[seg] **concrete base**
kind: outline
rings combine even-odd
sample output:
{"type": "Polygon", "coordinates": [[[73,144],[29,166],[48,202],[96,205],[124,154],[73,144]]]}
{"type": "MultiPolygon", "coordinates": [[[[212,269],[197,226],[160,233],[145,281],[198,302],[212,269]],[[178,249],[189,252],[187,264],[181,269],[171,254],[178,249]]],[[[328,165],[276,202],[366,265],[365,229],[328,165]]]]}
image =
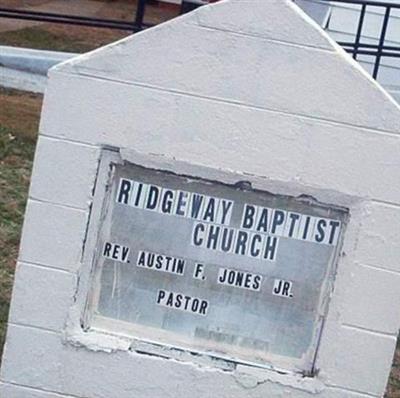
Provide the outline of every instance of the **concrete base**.
{"type": "Polygon", "coordinates": [[[44,93],[47,81],[47,77],[40,75],[8,68],[0,67],[0,86],[10,88],[38,93],[44,93]]]}

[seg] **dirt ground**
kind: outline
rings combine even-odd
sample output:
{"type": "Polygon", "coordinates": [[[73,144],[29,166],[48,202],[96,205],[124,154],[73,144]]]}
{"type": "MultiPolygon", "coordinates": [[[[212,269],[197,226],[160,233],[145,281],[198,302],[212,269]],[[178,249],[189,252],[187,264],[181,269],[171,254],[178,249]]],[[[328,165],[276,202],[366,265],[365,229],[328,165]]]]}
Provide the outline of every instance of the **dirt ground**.
{"type": "Polygon", "coordinates": [[[7,317],[20,236],[30,178],[34,150],[35,146],[42,98],[38,95],[23,93],[0,88],[0,359],[5,336],[7,317]]]}
{"type": "Polygon", "coordinates": [[[400,398],[400,337],[397,344],[397,349],[395,353],[392,369],[387,389],[387,393],[385,397],[388,398],[400,398]]]}
{"type": "MultiPolygon", "coordinates": [[[[86,52],[122,38],[132,33],[130,31],[126,31],[49,23],[42,23],[12,19],[0,18],[0,45],[8,45],[41,49],[75,52],[86,52]]],[[[60,0],[1,0],[1,7],[28,9],[47,12],[62,12],[66,14],[71,14],[126,21],[134,21],[137,0],[111,0],[107,1],[91,0],[81,0],[82,7],[76,8],[77,0],[67,2],[60,0]]],[[[178,15],[178,10],[164,5],[150,3],[146,8],[145,23],[156,24],[170,19],[178,15]]]]}

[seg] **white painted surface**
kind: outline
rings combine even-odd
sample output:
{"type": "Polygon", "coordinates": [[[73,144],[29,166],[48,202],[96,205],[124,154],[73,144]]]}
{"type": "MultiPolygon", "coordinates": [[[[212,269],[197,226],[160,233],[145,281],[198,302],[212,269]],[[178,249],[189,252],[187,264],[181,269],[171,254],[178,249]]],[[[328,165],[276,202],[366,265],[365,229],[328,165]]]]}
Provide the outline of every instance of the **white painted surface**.
{"type": "Polygon", "coordinates": [[[399,253],[396,242],[400,213],[400,113],[398,105],[313,23],[290,3],[282,0],[252,0],[249,13],[238,16],[238,0],[231,0],[210,6],[59,66],[51,71],[40,128],[41,133],[26,216],[7,339],[0,379],[0,393],[8,398],[115,398],[182,397],[361,398],[382,397],[392,360],[400,318],[398,301],[399,253]],[[339,262],[335,286],[317,359],[318,377],[307,378],[239,365],[234,369],[206,358],[197,358],[181,352],[162,351],[164,357],[139,354],[129,340],[94,332],[86,333],[80,329],[81,303],[86,296],[85,261],[93,239],[86,240],[89,216],[95,220],[99,209],[90,209],[100,147],[121,148],[122,156],[139,164],[232,183],[245,178],[253,182],[254,187],[276,193],[295,195],[311,195],[324,202],[349,207],[351,216],[339,262]],[[289,30],[280,21],[291,20],[289,30]]]}
{"type": "Polygon", "coordinates": [[[10,312],[9,321],[51,330],[61,332],[65,324],[69,307],[72,305],[75,288],[77,282],[74,274],[58,269],[50,270],[46,267],[24,263],[18,263],[14,292],[16,292],[11,313],[10,312]],[[48,295],[49,291],[55,291],[52,295],[51,303],[49,303],[48,295]],[[36,303],[33,307],[31,303],[36,303]],[[29,312],[26,308],[30,308],[29,312]]]}
{"type": "MultiPolygon", "coordinates": [[[[398,272],[400,271],[400,248],[398,244],[398,234],[400,222],[400,215],[396,205],[385,204],[381,203],[372,203],[365,207],[365,215],[361,224],[360,239],[356,248],[357,255],[361,262],[375,266],[379,266],[387,270],[398,272]],[[383,258],[379,253],[383,252],[387,253],[383,258]],[[386,239],[381,239],[384,233],[386,239]]],[[[395,162],[392,167],[395,168],[400,166],[395,162]]]]}
{"type": "Polygon", "coordinates": [[[344,324],[349,324],[356,325],[362,328],[375,330],[382,333],[395,334],[398,332],[400,325],[399,321],[400,317],[400,305],[392,311],[386,310],[392,307],[394,303],[400,302],[400,274],[395,272],[386,271],[372,266],[355,264],[347,269],[347,285],[346,290],[343,295],[343,310],[341,318],[344,324]],[[364,315],[364,307],[368,308],[369,315],[367,319],[364,315]]]}
{"type": "Polygon", "coordinates": [[[27,210],[26,210],[19,257],[21,261],[36,264],[57,268],[69,271],[74,271],[78,267],[85,234],[85,227],[87,223],[87,212],[70,207],[28,199],[27,210]]]}
{"type": "Polygon", "coordinates": [[[100,153],[99,149],[93,146],[79,144],[57,140],[45,137],[40,137],[38,141],[36,152],[36,160],[34,164],[31,182],[30,193],[31,198],[41,201],[55,203],[60,205],[73,207],[79,209],[85,210],[91,201],[92,193],[97,171],[97,165],[100,153]],[[69,172],[65,174],[65,164],[69,164],[69,172]],[[52,164],[51,169],[48,164],[52,164]]]}
{"type": "MultiPolygon", "coordinates": [[[[58,102],[45,100],[44,115],[46,122],[42,121],[41,130],[45,135],[97,145],[96,143],[133,148],[139,152],[161,154],[174,158],[179,152],[179,159],[189,163],[206,164],[212,167],[241,172],[240,164],[245,163],[249,152],[253,160],[246,166],[249,173],[256,175],[264,175],[266,169],[281,181],[288,181],[312,186],[317,184],[321,189],[343,191],[356,196],[365,194],[383,201],[395,202],[400,195],[400,187],[397,183],[399,176],[391,171],[398,161],[388,162],[387,158],[397,156],[400,150],[399,134],[386,133],[371,129],[356,128],[348,124],[318,120],[311,116],[301,116],[218,100],[196,97],[191,95],[144,87],[138,84],[125,84],[103,80],[100,85],[96,78],[79,76],[73,77],[64,75],[53,75],[48,92],[48,98],[60,89],[63,99],[70,105],[63,110],[64,120],[57,117],[58,102]],[[83,103],[90,103],[93,98],[102,98],[95,104],[96,118],[79,118],[83,103]],[[143,118],[149,105],[156,109],[151,118],[143,118]],[[80,93],[80,104],[75,101],[77,89],[80,93]],[[282,141],[286,143],[285,150],[281,151],[282,141]],[[86,91],[79,90],[85,83],[86,91]],[[210,115],[212,115],[212,128],[210,128],[210,115]],[[113,97],[107,94],[113,89],[113,97]],[[314,145],[318,147],[318,151],[314,151],[314,145]],[[362,178],[365,173],[369,179],[362,178]]],[[[369,103],[364,108],[380,120],[380,115],[372,109],[374,105],[369,103]]],[[[345,95],[351,96],[349,85],[345,95]]],[[[393,116],[398,112],[393,104],[393,116]]],[[[357,116],[357,112],[352,112],[348,109],[349,114],[357,116]]]]}

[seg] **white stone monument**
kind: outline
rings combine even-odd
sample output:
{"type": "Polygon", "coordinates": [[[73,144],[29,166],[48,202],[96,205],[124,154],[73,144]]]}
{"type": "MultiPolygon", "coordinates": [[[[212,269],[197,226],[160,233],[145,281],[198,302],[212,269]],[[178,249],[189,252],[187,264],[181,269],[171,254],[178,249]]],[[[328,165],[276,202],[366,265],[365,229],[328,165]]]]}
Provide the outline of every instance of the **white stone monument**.
{"type": "Polygon", "coordinates": [[[400,109],[393,99],[296,6],[285,0],[227,0],[201,9],[55,67],[51,72],[45,99],[18,264],[0,380],[0,397],[15,398],[211,398],[268,397],[369,398],[383,396],[390,370],[400,319],[400,183],[400,109]]]}

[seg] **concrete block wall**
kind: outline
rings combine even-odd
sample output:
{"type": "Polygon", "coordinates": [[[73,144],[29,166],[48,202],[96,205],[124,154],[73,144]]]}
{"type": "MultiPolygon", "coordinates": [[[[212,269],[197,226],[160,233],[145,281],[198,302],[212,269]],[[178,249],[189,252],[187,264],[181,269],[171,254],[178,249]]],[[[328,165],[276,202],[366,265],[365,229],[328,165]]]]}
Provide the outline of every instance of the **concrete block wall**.
{"type": "Polygon", "coordinates": [[[398,235],[400,216],[400,110],[397,104],[291,2],[282,0],[252,1],[252,7],[242,8],[240,0],[230,0],[212,5],[59,66],[51,71],[44,106],[12,302],[7,339],[0,377],[0,395],[9,398],[94,398],[223,397],[367,398],[383,396],[390,368],[400,321],[400,273],[398,235]],[[348,207],[350,215],[316,364],[318,375],[312,378],[240,365],[227,371],[184,355],[166,358],[138,353],[127,340],[81,330],[79,298],[85,296],[85,251],[88,247],[88,224],[96,216],[92,204],[101,153],[104,148],[112,149],[139,164],[228,182],[249,179],[254,187],[276,193],[312,196],[323,202],[348,207]]]}

